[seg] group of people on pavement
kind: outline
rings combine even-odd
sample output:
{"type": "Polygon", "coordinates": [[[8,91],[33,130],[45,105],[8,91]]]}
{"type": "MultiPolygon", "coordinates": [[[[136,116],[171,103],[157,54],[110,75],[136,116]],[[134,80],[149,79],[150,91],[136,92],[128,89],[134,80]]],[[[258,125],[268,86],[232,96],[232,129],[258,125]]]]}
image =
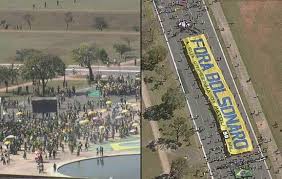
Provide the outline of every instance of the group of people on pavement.
{"type": "Polygon", "coordinates": [[[140,112],[137,105],[133,105],[124,100],[128,96],[132,95],[132,91],[136,92],[136,88],[140,88],[138,84],[133,80],[129,78],[125,79],[123,76],[118,78],[110,77],[108,81],[98,84],[93,88],[100,90],[103,95],[98,98],[91,98],[85,93],[77,94],[75,89],[69,90],[63,88],[57,91],[56,95],[59,105],[57,113],[37,114],[32,113],[32,100],[30,96],[22,100],[19,99],[15,100],[4,99],[3,103],[3,107],[5,114],[0,123],[0,147],[1,160],[5,166],[10,160],[10,155],[20,153],[23,155],[23,159],[34,159],[37,164],[38,170],[41,174],[44,170],[44,161],[54,159],[61,153],[67,152],[66,147],[71,154],[75,153],[78,157],[83,151],[88,152],[92,145],[95,154],[95,146],[97,146],[96,151],[97,156],[104,156],[104,152],[103,143],[110,140],[113,141],[117,138],[122,138],[139,133],[140,117],[140,112]],[[121,86],[119,93],[112,93],[113,88],[106,88],[105,85],[112,87],[121,86]],[[113,96],[113,94],[122,94],[122,96],[118,95],[113,96]],[[115,102],[110,99],[117,99],[115,102]],[[14,112],[14,117],[10,114],[14,112]],[[9,140],[6,136],[10,136],[9,140]]]}

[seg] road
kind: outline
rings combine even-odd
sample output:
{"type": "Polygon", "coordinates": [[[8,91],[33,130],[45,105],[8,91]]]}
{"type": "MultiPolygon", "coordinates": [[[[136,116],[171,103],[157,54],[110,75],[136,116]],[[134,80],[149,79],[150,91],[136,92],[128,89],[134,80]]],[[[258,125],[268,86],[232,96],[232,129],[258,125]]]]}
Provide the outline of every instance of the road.
{"type": "Polygon", "coordinates": [[[180,81],[182,84],[182,88],[187,98],[187,104],[195,126],[198,130],[197,134],[202,145],[203,152],[205,156],[209,170],[209,176],[212,178],[234,178],[234,169],[245,166],[248,166],[253,172],[253,178],[264,179],[272,178],[265,162],[262,158],[263,156],[258,145],[256,138],[240,98],[235,85],[233,77],[230,71],[222,49],[207,11],[201,0],[188,0],[188,9],[180,9],[175,12],[170,12],[171,10],[176,8],[178,6],[171,6],[169,0],[157,0],[159,17],[158,17],[164,32],[165,37],[171,56],[171,65],[175,67],[179,76],[180,81]],[[219,134],[216,119],[214,118],[205,98],[198,85],[186,60],[180,40],[184,37],[204,33],[207,37],[213,53],[216,59],[219,59],[218,64],[223,73],[226,81],[234,95],[240,111],[250,133],[254,148],[255,148],[253,152],[238,155],[234,156],[226,157],[224,147],[224,143],[219,134]],[[193,25],[193,29],[180,32],[176,25],[179,19],[184,19],[191,22],[193,25]]]}
{"type": "MultiPolygon", "coordinates": [[[[140,66],[109,66],[111,67],[103,66],[92,66],[93,73],[95,74],[100,73],[104,75],[108,75],[113,74],[113,75],[118,74],[126,74],[139,73],[140,71],[140,66]]],[[[66,72],[67,74],[76,73],[83,75],[85,75],[89,72],[87,68],[80,67],[77,65],[70,65],[66,70],[66,72]]]]}
{"type": "MultiPolygon", "coordinates": [[[[104,66],[92,66],[92,69],[94,74],[101,73],[104,75],[117,74],[122,74],[139,73],[140,71],[140,66],[136,66],[130,65],[129,66],[123,65],[119,66],[115,65],[117,66],[108,66],[110,67],[104,66]]],[[[88,69],[80,66],[78,65],[68,65],[66,69],[66,74],[77,74],[84,75],[88,74],[88,69]]],[[[17,67],[23,66],[22,65],[24,64],[14,64],[15,69],[17,67]]],[[[0,64],[0,66],[11,66],[11,64],[0,64]]]]}

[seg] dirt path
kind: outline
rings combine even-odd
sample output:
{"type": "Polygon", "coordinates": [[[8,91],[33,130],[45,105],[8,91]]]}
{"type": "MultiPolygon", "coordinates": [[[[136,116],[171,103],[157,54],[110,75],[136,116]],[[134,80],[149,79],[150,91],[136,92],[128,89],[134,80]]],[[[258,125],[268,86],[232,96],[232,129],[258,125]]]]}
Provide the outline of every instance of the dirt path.
{"type": "Polygon", "coordinates": [[[255,112],[252,116],[254,120],[261,135],[265,139],[264,145],[267,146],[267,151],[268,157],[272,163],[269,167],[273,168],[276,177],[281,179],[282,175],[282,170],[280,169],[282,161],[282,158],[280,154],[277,154],[278,148],[276,143],[271,132],[271,130],[264,114],[260,103],[251,81],[247,83],[249,76],[235,41],[233,37],[220,3],[214,3],[210,7],[211,11],[212,11],[215,18],[216,22],[220,29],[223,28],[225,30],[220,32],[224,42],[224,45],[227,46],[231,45],[232,48],[227,48],[227,50],[231,60],[231,64],[234,67],[237,78],[239,79],[240,87],[246,99],[251,112],[255,112]]]}
{"type": "MultiPolygon", "coordinates": [[[[163,172],[168,174],[170,171],[170,166],[168,158],[166,153],[158,148],[158,152],[161,163],[161,165],[163,172]]],[[[143,81],[142,82],[142,99],[145,105],[145,107],[147,107],[151,106],[151,103],[149,95],[147,88],[147,87],[143,81]]],[[[157,121],[149,121],[150,125],[151,126],[154,138],[156,141],[159,137],[160,139],[160,134],[158,125],[157,121]]]]}
{"type": "Polygon", "coordinates": [[[128,31],[74,31],[68,30],[70,31],[60,30],[5,30],[1,29],[0,32],[3,33],[49,33],[66,34],[85,34],[102,35],[140,35],[140,32],[128,31]]]}

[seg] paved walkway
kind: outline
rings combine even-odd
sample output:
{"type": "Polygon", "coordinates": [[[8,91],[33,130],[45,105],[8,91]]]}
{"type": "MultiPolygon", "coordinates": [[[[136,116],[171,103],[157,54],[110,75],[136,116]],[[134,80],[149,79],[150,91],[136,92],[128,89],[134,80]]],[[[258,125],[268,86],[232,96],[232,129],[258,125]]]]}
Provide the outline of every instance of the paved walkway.
{"type": "MultiPolygon", "coordinates": [[[[166,152],[158,148],[157,150],[158,150],[159,157],[161,162],[161,166],[164,173],[168,174],[170,171],[170,166],[168,158],[166,152]]],[[[147,88],[143,80],[142,83],[142,99],[146,108],[151,106],[152,105],[150,99],[149,94],[147,88]]],[[[151,126],[154,138],[156,141],[161,136],[159,131],[159,127],[157,121],[149,121],[150,125],[151,126]]]]}
{"type": "MultiPolygon", "coordinates": [[[[23,156],[23,152],[22,151],[18,152],[20,154],[18,155],[11,155],[11,160],[9,165],[3,166],[1,163],[0,168],[0,173],[3,174],[11,174],[32,175],[57,176],[65,176],[57,172],[54,172],[53,168],[53,164],[56,163],[58,167],[62,165],[67,163],[85,159],[92,158],[96,158],[96,152],[95,147],[99,146],[97,145],[94,146],[92,143],[92,149],[88,150],[90,151],[85,151],[81,152],[80,156],[76,156],[76,152],[73,153],[75,154],[70,154],[70,153],[67,147],[65,148],[65,152],[59,151],[57,156],[56,159],[44,159],[44,164],[45,172],[41,174],[38,173],[37,167],[34,157],[35,159],[35,154],[33,153],[27,153],[27,160],[24,160],[22,156],[23,156]]],[[[104,156],[124,155],[127,154],[139,154],[141,150],[119,150],[121,151],[113,150],[106,150],[104,156]]]]}
{"type": "Polygon", "coordinates": [[[227,48],[227,50],[231,60],[231,64],[232,64],[235,70],[236,75],[239,81],[241,89],[246,99],[251,112],[254,113],[252,116],[258,128],[259,132],[264,139],[270,142],[265,142],[263,146],[267,146],[267,153],[270,160],[272,164],[273,170],[275,173],[276,177],[281,178],[282,176],[282,171],[281,166],[282,162],[282,158],[280,154],[276,154],[278,150],[278,148],[271,132],[271,130],[264,114],[260,103],[251,81],[249,81],[250,77],[245,66],[235,41],[232,34],[225,16],[222,9],[221,5],[218,1],[217,3],[213,3],[209,6],[215,18],[216,22],[220,29],[224,28],[224,30],[220,32],[224,42],[224,46],[230,46],[231,43],[231,48],[227,48]]]}

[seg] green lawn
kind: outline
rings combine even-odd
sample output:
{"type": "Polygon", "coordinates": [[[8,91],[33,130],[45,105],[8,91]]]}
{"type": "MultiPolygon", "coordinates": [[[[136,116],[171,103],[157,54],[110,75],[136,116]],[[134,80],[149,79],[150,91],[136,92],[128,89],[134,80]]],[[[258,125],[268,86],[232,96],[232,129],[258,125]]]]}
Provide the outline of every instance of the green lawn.
{"type": "Polygon", "coordinates": [[[222,2],[223,9],[228,21],[235,23],[231,27],[232,32],[244,62],[251,77],[255,89],[257,93],[267,119],[271,126],[276,121],[280,127],[276,128],[271,127],[273,135],[280,150],[282,149],[282,141],[280,140],[282,136],[282,126],[282,110],[281,112],[282,104],[282,92],[281,94],[282,84],[281,72],[282,67],[281,34],[281,26],[279,22],[282,17],[281,9],[282,7],[282,2],[278,1],[273,4],[268,4],[267,8],[263,8],[264,2],[257,1],[249,4],[241,0],[236,1],[232,0],[226,0],[222,2]],[[248,21],[243,19],[249,19],[248,21]]]}
{"type": "Polygon", "coordinates": [[[79,47],[80,43],[84,43],[93,44],[100,48],[105,48],[109,55],[110,60],[113,60],[113,58],[120,59],[120,55],[113,49],[113,44],[118,43],[127,43],[122,39],[125,37],[132,37],[131,47],[135,50],[132,53],[139,57],[140,52],[140,45],[139,41],[140,37],[139,35],[123,34],[88,34],[84,33],[78,34],[67,33],[63,34],[59,33],[42,33],[8,32],[0,32],[0,63],[11,63],[15,57],[16,53],[16,50],[26,48],[32,48],[41,50],[60,56],[66,64],[74,64],[71,58],[71,50],[75,48],[79,47]]]}
{"type": "Polygon", "coordinates": [[[154,138],[151,131],[151,127],[148,121],[147,120],[143,120],[142,123],[142,178],[145,179],[151,179],[155,176],[158,176],[161,172],[162,174],[162,169],[161,169],[159,156],[157,152],[153,152],[149,149],[145,147],[148,143],[150,141],[154,138]]]}
{"type": "Polygon", "coordinates": [[[79,44],[84,42],[95,45],[100,48],[105,48],[109,55],[110,61],[114,59],[121,62],[120,56],[113,48],[114,43],[128,43],[125,38],[130,39],[130,45],[133,50],[129,55],[132,56],[140,57],[140,33],[138,32],[140,24],[140,19],[139,12],[141,3],[137,0],[76,0],[76,4],[73,0],[59,0],[59,8],[56,4],[57,0],[0,0],[0,21],[5,20],[9,26],[8,30],[4,30],[4,26],[0,26],[0,63],[8,63],[13,62],[17,50],[25,48],[32,48],[40,50],[60,56],[66,64],[74,64],[71,58],[71,50],[79,46],[79,44]],[[95,25],[97,16],[105,19],[107,26],[102,33],[96,34],[90,32],[100,32],[95,25]],[[66,29],[65,14],[67,11],[71,11],[73,16],[73,22],[69,24],[69,33],[64,33],[66,29]],[[27,21],[23,19],[26,14],[32,15],[31,25],[32,31],[28,31],[29,27],[27,21]],[[17,26],[28,32],[23,32],[15,31],[17,26]],[[44,7],[44,2],[48,2],[46,10],[39,10],[44,7]],[[36,9],[32,11],[32,4],[35,4],[36,9]]]}
{"type": "Polygon", "coordinates": [[[59,6],[56,5],[57,0],[1,0],[0,3],[0,8],[11,8],[15,9],[19,8],[32,9],[32,5],[35,4],[37,9],[43,9],[44,7],[44,2],[47,2],[47,8],[50,9],[72,9],[83,10],[81,9],[88,10],[132,10],[139,11],[140,7],[140,1],[138,0],[76,0],[76,3],[74,3],[74,0],[59,0],[59,6]]]}
{"type": "MultiPolygon", "coordinates": [[[[103,31],[136,31],[135,28],[138,27],[139,29],[140,21],[140,16],[139,12],[129,12],[125,11],[117,12],[106,11],[100,12],[75,11],[75,12],[70,11],[72,14],[73,22],[69,23],[69,30],[82,31],[92,31],[99,30],[96,26],[96,18],[103,17],[108,26],[103,31]]],[[[25,14],[29,14],[33,17],[31,24],[32,30],[55,30],[66,31],[66,26],[65,17],[66,11],[43,11],[21,10],[7,10],[3,11],[0,7],[0,20],[5,20],[9,25],[9,29],[13,29],[16,30],[17,25],[22,27],[23,30],[29,30],[28,24],[24,18],[25,14]]]]}

